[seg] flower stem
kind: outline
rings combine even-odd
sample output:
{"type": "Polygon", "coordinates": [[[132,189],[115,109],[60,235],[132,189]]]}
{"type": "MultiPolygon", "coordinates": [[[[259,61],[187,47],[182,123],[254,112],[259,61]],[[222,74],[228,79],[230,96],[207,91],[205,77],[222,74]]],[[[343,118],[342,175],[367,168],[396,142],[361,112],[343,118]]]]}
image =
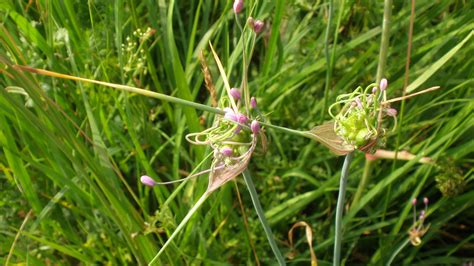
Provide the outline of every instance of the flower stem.
{"type": "Polygon", "coordinates": [[[329,0],[329,7],[328,14],[329,12],[328,21],[326,26],[325,39],[325,45],[324,50],[327,67],[326,74],[325,82],[324,97],[324,101],[322,110],[321,115],[321,122],[324,121],[325,114],[327,106],[327,104],[329,96],[329,85],[332,74],[332,66],[330,58],[329,49],[329,39],[332,21],[333,19],[333,8],[334,10],[333,4],[334,6],[333,0],[329,0]]]}
{"type": "Polygon", "coordinates": [[[376,83],[379,84],[384,75],[387,60],[387,56],[390,36],[390,31],[392,11],[392,0],[384,0],[384,7],[383,24],[382,31],[381,44],[379,56],[378,69],[377,67],[376,83]]]}
{"type": "Polygon", "coordinates": [[[351,208],[354,206],[356,206],[363,193],[365,189],[369,179],[373,161],[366,159],[365,162],[362,178],[361,179],[357,190],[355,194],[351,204],[351,208]]]}
{"type": "Polygon", "coordinates": [[[276,243],[270,227],[266,219],[254,185],[250,174],[248,170],[243,171],[243,176],[251,197],[254,206],[261,223],[266,234],[266,236],[280,266],[281,265],[286,265],[285,261],[276,243]]]}
{"type": "Polygon", "coordinates": [[[334,253],[333,266],[340,266],[340,260],[342,237],[342,215],[343,213],[345,196],[347,183],[347,178],[349,173],[349,169],[351,162],[353,158],[354,152],[350,152],[352,153],[347,154],[345,158],[342,170],[340,181],[339,193],[338,198],[336,211],[335,226],[335,236],[334,253]]]}
{"type": "MultiPolygon", "coordinates": [[[[172,96],[147,90],[131,86],[124,85],[112,83],[90,79],[78,77],[74,76],[50,71],[46,70],[38,69],[27,66],[19,65],[14,65],[14,68],[24,71],[46,76],[71,80],[89,83],[96,84],[120,90],[138,94],[157,99],[173,103],[191,107],[199,110],[221,115],[225,114],[224,110],[186,100],[172,96]]],[[[260,124],[276,130],[291,134],[311,138],[302,131],[295,130],[288,128],[280,126],[272,125],[268,123],[261,122],[260,124]]]]}
{"type": "Polygon", "coordinates": [[[189,211],[178,226],[174,231],[170,237],[159,251],[155,256],[149,263],[148,265],[157,265],[158,261],[157,260],[167,247],[178,234],[184,227],[190,219],[192,216],[205,201],[209,196],[211,194],[207,192],[205,192],[199,199],[195,204],[189,211]]]}

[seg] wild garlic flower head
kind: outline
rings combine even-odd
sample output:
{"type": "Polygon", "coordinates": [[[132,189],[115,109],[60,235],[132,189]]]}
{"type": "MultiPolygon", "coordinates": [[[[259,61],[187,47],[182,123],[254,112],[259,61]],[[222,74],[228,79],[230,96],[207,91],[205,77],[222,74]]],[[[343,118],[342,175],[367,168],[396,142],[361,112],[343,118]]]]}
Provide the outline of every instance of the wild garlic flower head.
{"type": "Polygon", "coordinates": [[[334,104],[329,107],[329,112],[334,120],[334,132],[343,140],[346,145],[350,145],[357,149],[364,151],[373,150],[376,145],[383,143],[387,129],[381,124],[383,116],[390,116],[395,118],[397,113],[395,109],[383,104],[382,101],[385,96],[385,91],[387,84],[386,80],[379,85],[380,90],[377,89],[377,84],[371,84],[364,89],[359,87],[351,93],[339,95],[334,104]],[[334,115],[334,110],[339,106],[339,112],[334,115]]]}
{"type": "MultiPolygon", "coordinates": [[[[213,160],[210,171],[208,191],[213,191],[242,173],[246,168],[256,147],[259,134],[262,134],[259,122],[255,119],[251,120],[247,115],[243,114],[243,110],[233,107],[230,103],[230,97],[224,96],[221,101],[225,114],[216,118],[213,126],[201,132],[189,134],[185,138],[190,142],[197,145],[209,145],[213,150],[213,160]]],[[[233,94],[229,95],[236,100],[233,94]]]]}

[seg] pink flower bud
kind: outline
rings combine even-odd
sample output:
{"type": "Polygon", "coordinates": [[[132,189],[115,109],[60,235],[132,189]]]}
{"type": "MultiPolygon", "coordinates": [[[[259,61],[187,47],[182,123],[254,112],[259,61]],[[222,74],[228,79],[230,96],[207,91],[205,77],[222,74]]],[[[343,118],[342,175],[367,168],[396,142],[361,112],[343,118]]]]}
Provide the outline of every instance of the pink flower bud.
{"type": "Polygon", "coordinates": [[[250,127],[251,127],[251,130],[254,135],[257,135],[259,133],[260,127],[259,122],[257,120],[253,120],[250,127]]]}
{"type": "Polygon", "coordinates": [[[243,124],[245,124],[248,120],[247,116],[244,115],[239,113],[238,115],[237,113],[237,122],[243,124]]]}
{"type": "Polygon", "coordinates": [[[142,175],[140,179],[141,183],[147,186],[152,187],[156,185],[156,182],[150,177],[146,175],[142,175]]]}
{"type": "Polygon", "coordinates": [[[395,117],[397,114],[398,113],[396,109],[392,108],[388,108],[387,110],[386,108],[386,112],[388,116],[390,116],[395,117]]]}
{"type": "Polygon", "coordinates": [[[374,95],[377,91],[377,87],[373,87],[372,89],[372,93],[374,93],[374,95]]]}
{"type": "Polygon", "coordinates": [[[388,83],[387,79],[383,78],[380,82],[379,86],[381,91],[385,91],[386,87],[387,89],[388,83]]]}
{"type": "Polygon", "coordinates": [[[263,30],[264,26],[264,22],[260,20],[255,20],[253,24],[253,28],[254,32],[258,34],[259,33],[263,30]]]}
{"type": "Polygon", "coordinates": [[[239,89],[235,88],[231,88],[230,90],[230,94],[234,99],[235,100],[237,101],[240,100],[241,96],[241,93],[239,89]]]}
{"type": "Polygon", "coordinates": [[[423,209],[421,212],[420,210],[419,220],[423,220],[425,217],[425,212],[423,209]]]}
{"type": "Polygon", "coordinates": [[[253,109],[257,108],[257,102],[255,98],[256,97],[251,97],[250,102],[250,104],[253,109]]]}
{"type": "Polygon", "coordinates": [[[238,122],[238,117],[236,113],[235,115],[235,112],[230,108],[224,108],[225,113],[224,118],[230,120],[237,122],[238,122]]]}
{"type": "Polygon", "coordinates": [[[424,204],[427,205],[428,205],[429,201],[430,200],[426,197],[424,197],[423,200],[424,204]]]}
{"type": "Polygon", "coordinates": [[[367,104],[369,104],[370,105],[373,101],[373,96],[375,95],[369,95],[367,98],[367,104]]]}
{"type": "Polygon", "coordinates": [[[416,205],[417,204],[417,200],[415,197],[412,201],[412,205],[416,205]]]}
{"type": "Polygon", "coordinates": [[[356,103],[359,108],[362,108],[362,103],[359,97],[356,97],[355,100],[356,103]]]}
{"type": "Polygon", "coordinates": [[[235,0],[233,4],[233,11],[237,14],[241,12],[244,6],[244,1],[242,0],[235,0]]]}
{"type": "Polygon", "coordinates": [[[221,149],[221,153],[225,156],[228,157],[232,155],[233,154],[233,150],[229,147],[224,147],[221,149]]]}
{"type": "Polygon", "coordinates": [[[253,29],[254,25],[254,18],[250,16],[247,20],[247,23],[249,27],[253,29]]]}

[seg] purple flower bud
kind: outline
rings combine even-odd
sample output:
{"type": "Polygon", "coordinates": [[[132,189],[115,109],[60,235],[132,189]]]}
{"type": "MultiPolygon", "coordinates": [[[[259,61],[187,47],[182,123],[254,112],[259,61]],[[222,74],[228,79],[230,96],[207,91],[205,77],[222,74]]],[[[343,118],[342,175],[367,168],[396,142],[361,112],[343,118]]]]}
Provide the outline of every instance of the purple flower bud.
{"type": "Polygon", "coordinates": [[[237,115],[237,122],[242,123],[240,124],[245,124],[248,120],[247,116],[244,115],[240,113],[238,114],[237,115]]]}
{"type": "Polygon", "coordinates": [[[388,116],[390,116],[395,117],[397,114],[398,113],[396,109],[392,108],[388,108],[387,110],[386,108],[386,112],[388,116]]]}
{"type": "Polygon", "coordinates": [[[235,100],[237,101],[240,100],[241,96],[241,93],[239,89],[235,88],[231,88],[230,90],[230,94],[234,99],[235,100]]]}
{"type": "Polygon", "coordinates": [[[264,22],[260,20],[255,20],[253,24],[253,28],[254,32],[258,34],[259,33],[263,30],[264,26],[264,22]]]}
{"type": "Polygon", "coordinates": [[[416,206],[415,205],[417,204],[417,200],[415,197],[412,201],[412,205],[416,206]]]}
{"type": "Polygon", "coordinates": [[[238,117],[235,113],[231,108],[224,108],[225,113],[224,118],[230,120],[237,122],[238,122],[238,117]]]}
{"type": "Polygon", "coordinates": [[[360,98],[358,97],[356,97],[355,100],[356,103],[359,108],[362,108],[362,104],[360,98]]]}
{"type": "Polygon", "coordinates": [[[237,126],[234,132],[234,134],[239,134],[241,131],[242,127],[240,125],[238,126],[237,126]]]}
{"type": "Polygon", "coordinates": [[[373,102],[373,95],[369,95],[367,98],[367,104],[371,105],[370,104],[373,102]]]}
{"type": "Polygon", "coordinates": [[[253,120],[250,127],[251,127],[251,131],[252,131],[254,135],[257,135],[258,134],[260,129],[260,125],[258,121],[257,120],[253,120]]]}
{"type": "Polygon", "coordinates": [[[247,23],[249,27],[253,29],[254,25],[254,18],[250,16],[247,20],[247,23]]]}
{"type": "Polygon", "coordinates": [[[257,102],[255,98],[256,97],[251,97],[250,102],[250,104],[253,109],[257,108],[257,102]]]}
{"type": "Polygon", "coordinates": [[[379,86],[381,91],[385,91],[385,90],[387,87],[388,83],[387,79],[383,78],[380,82],[379,86]]]}
{"type": "Polygon", "coordinates": [[[372,93],[375,94],[377,91],[377,87],[373,87],[372,89],[372,93]]]}
{"type": "Polygon", "coordinates": [[[425,211],[423,210],[421,211],[420,212],[419,219],[422,220],[425,218],[425,211]]]}
{"type": "Polygon", "coordinates": [[[232,155],[233,154],[233,150],[229,147],[223,147],[221,150],[221,152],[223,155],[228,157],[232,155]]]}
{"type": "Polygon", "coordinates": [[[427,205],[428,205],[429,201],[430,200],[426,197],[424,197],[423,200],[424,204],[427,205]]]}
{"type": "Polygon", "coordinates": [[[156,182],[150,177],[146,175],[142,175],[140,179],[141,183],[142,183],[147,186],[152,187],[156,185],[156,182]]]}
{"type": "Polygon", "coordinates": [[[242,0],[235,0],[233,6],[233,11],[237,14],[241,12],[244,6],[244,1],[242,0]]]}

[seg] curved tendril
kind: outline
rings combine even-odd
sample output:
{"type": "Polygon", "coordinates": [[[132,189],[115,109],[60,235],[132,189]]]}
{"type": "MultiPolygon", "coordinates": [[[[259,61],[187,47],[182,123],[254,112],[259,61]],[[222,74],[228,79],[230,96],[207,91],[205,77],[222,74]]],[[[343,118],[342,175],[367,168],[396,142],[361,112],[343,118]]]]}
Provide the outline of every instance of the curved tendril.
{"type": "Polygon", "coordinates": [[[252,143],[251,142],[245,143],[233,141],[222,141],[222,144],[227,145],[238,145],[251,146],[252,143]]]}

